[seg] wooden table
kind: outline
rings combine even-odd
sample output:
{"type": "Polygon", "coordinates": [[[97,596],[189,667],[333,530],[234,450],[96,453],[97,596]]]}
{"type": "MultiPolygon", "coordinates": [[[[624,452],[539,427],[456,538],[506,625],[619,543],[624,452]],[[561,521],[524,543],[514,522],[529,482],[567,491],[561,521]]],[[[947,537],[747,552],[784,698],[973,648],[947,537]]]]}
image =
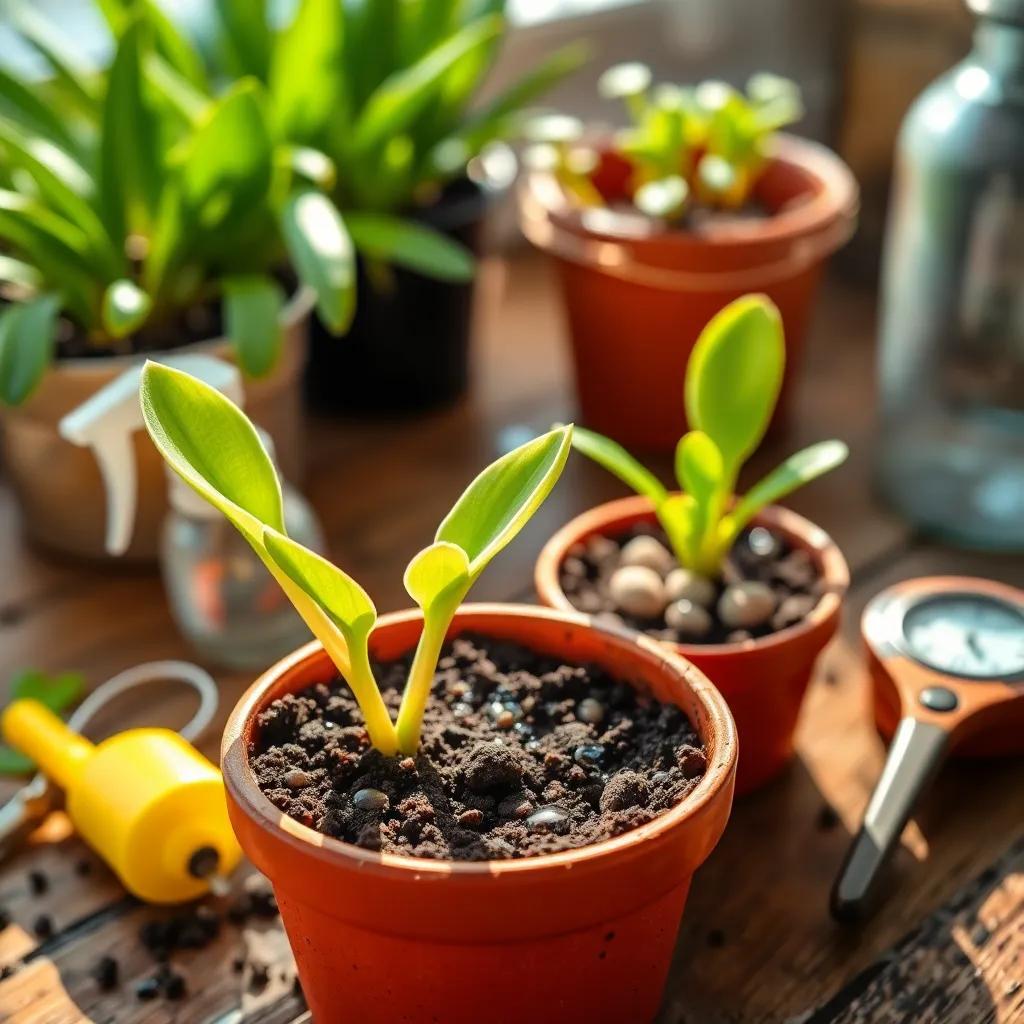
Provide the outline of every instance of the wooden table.
{"type": "MultiPolygon", "coordinates": [[[[908,831],[892,869],[887,901],[873,922],[858,929],[834,925],[826,911],[827,891],[883,762],[883,745],[868,722],[865,674],[856,639],[859,613],[870,596],[887,583],[924,572],[976,573],[1024,585],[1023,560],[950,551],[923,540],[880,506],[872,495],[874,300],[869,293],[831,281],[819,303],[792,429],[772,439],[750,468],[756,474],[786,451],[830,435],[846,439],[854,453],[846,467],[795,496],[792,505],[830,531],[845,552],[854,574],[843,636],[824,656],[799,727],[799,756],[783,779],[737,804],[725,838],[695,880],[666,997],[664,1022],[706,1024],[733,1021],[1024,1021],[1024,760],[951,765],[945,769],[908,831]]],[[[401,579],[404,562],[426,541],[460,489],[517,427],[536,431],[573,414],[569,369],[554,284],[542,263],[526,256],[485,266],[471,399],[457,408],[408,422],[373,425],[319,421],[310,425],[308,493],[323,518],[335,558],[366,585],[383,611],[406,605],[401,579]]],[[[213,947],[178,957],[192,993],[184,1003],[136,1001],[132,981],[153,972],[153,961],[137,942],[138,927],[155,913],[131,901],[104,867],[83,878],[74,871],[85,847],[56,820],[44,836],[0,870],[0,900],[15,922],[0,934],[0,964],[18,968],[0,984],[0,1022],[63,1024],[76,1021],[295,1022],[303,1019],[303,1003],[291,990],[288,953],[277,924],[226,930],[213,947]],[[230,965],[246,946],[280,967],[258,993],[230,965]],[[121,989],[102,995],[88,973],[99,955],[110,950],[121,960],[121,989]],[[29,932],[41,911],[53,915],[57,933],[41,945],[29,932]],[[33,897],[26,874],[32,867],[46,871],[50,890],[33,897]]],[[[82,669],[92,686],[126,666],[157,657],[189,656],[168,618],[159,581],[151,571],[63,564],[22,545],[10,492],[0,486],[0,680],[21,668],[82,669]]],[[[610,478],[578,457],[533,523],[484,575],[473,596],[482,599],[530,599],[532,561],[545,537],[574,513],[622,492],[610,478]]],[[[250,679],[221,672],[222,718],[250,679]]],[[[145,722],[153,707],[128,707],[120,722],[145,722]]]]}

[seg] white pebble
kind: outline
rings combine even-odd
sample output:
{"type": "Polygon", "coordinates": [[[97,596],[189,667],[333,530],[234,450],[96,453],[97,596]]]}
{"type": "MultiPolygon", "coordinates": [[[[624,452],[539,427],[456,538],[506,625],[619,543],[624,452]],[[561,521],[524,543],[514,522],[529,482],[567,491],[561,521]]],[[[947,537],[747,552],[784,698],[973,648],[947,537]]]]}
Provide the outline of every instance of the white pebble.
{"type": "Polygon", "coordinates": [[[699,638],[707,635],[712,627],[711,615],[704,607],[689,600],[683,599],[671,603],[665,611],[665,621],[669,627],[688,637],[699,638]]]}
{"type": "Polygon", "coordinates": [[[704,608],[708,608],[713,604],[716,594],[716,587],[710,580],[690,570],[682,568],[677,568],[672,571],[665,580],[665,584],[668,600],[673,602],[684,600],[691,602],[704,608]]]}
{"type": "Polygon", "coordinates": [[[604,719],[604,707],[600,702],[593,698],[585,698],[577,704],[576,715],[578,720],[592,724],[598,724],[604,719]]]}
{"type": "Polygon", "coordinates": [[[666,604],[666,599],[663,582],[659,574],[648,566],[623,566],[616,570],[609,580],[609,593],[617,608],[622,612],[640,618],[654,618],[661,614],[666,604]]]}
{"type": "Polygon", "coordinates": [[[764,624],[774,612],[776,603],[775,595],[767,585],[756,581],[747,581],[728,586],[718,602],[718,616],[726,627],[737,629],[750,629],[764,624]]]}
{"type": "Polygon", "coordinates": [[[634,538],[625,544],[621,550],[620,559],[620,566],[641,566],[654,570],[663,578],[669,574],[678,564],[675,558],[669,550],[654,537],[642,535],[634,538]]]}

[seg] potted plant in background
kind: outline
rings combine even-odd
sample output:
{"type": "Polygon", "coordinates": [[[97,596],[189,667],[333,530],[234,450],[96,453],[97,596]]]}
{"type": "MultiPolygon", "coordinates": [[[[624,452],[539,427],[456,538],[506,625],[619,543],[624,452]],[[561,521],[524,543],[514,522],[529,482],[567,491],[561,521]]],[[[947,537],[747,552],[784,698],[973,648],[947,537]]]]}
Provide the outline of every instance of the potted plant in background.
{"type": "Polygon", "coordinates": [[[536,585],[542,601],[553,608],[583,610],[642,631],[670,645],[707,673],[724,695],[734,715],[741,744],[736,792],[748,792],[777,775],[792,757],[794,728],[816,658],[836,631],[849,575],[843,555],[823,530],[774,502],[846,460],[847,448],[841,441],[824,441],[792,455],[743,495],[733,497],[740,468],[762,439],[774,409],[783,375],[785,351],[780,314],[765,296],[747,296],[730,304],[709,323],[694,346],[685,380],[686,415],[693,428],[678,441],[674,463],[681,492],[670,493],[654,475],[615,442],[577,427],[573,445],[637,490],[637,496],[600,505],[571,521],[547,543],[536,566],[536,585]]]}
{"type": "Polygon", "coordinates": [[[587,616],[507,605],[461,605],[488,562],[511,541],[551,490],[568,455],[571,428],[559,428],[503,456],[474,480],[406,571],[405,586],[421,610],[378,617],[371,600],[353,578],[283,534],[279,483],[251,424],[225,397],[184,373],[151,364],[143,375],[142,404],[149,433],[173,469],[238,528],[265,562],[320,641],[297,651],[258,680],[235,709],[224,735],[222,760],[231,817],[242,846],[274,886],[309,1005],[317,1020],[337,1020],[337,1008],[368,1024],[437,1019],[456,1024],[534,1020],[651,1020],[657,1010],[691,876],[716,843],[728,818],[737,753],[732,721],[718,692],[687,662],[647,638],[593,628],[587,616]],[[514,962],[517,983],[494,987],[514,962]]]}
{"type": "MultiPolygon", "coordinates": [[[[574,358],[578,398],[584,422],[625,444],[650,449],[670,449],[686,426],[675,388],[699,331],[717,310],[744,293],[763,290],[777,304],[785,324],[790,378],[798,365],[805,329],[825,258],[852,234],[857,206],[857,185],[840,159],[819,145],[776,131],[799,118],[802,110],[798,87],[779,76],[760,74],[750,80],[746,96],[722,82],[707,81],[692,89],[663,84],[651,89],[649,71],[641,64],[624,64],[608,69],[599,82],[604,96],[624,99],[634,123],[618,133],[586,132],[580,122],[562,116],[540,119],[520,192],[520,219],[527,237],[554,256],[561,279],[574,358]]],[[[787,378],[778,409],[782,413],[790,383],[787,378]]]]}
{"type": "MultiPolygon", "coordinates": [[[[53,78],[43,87],[3,72],[0,76],[0,270],[7,302],[0,313],[0,385],[4,459],[30,535],[51,547],[78,555],[102,557],[106,513],[101,476],[92,455],[59,437],[57,422],[143,354],[196,345],[237,361],[246,373],[247,406],[273,437],[284,472],[294,477],[299,465],[300,391],[306,321],[314,296],[328,323],[340,324],[351,292],[352,254],[337,211],[304,175],[302,161],[273,141],[263,88],[257,80],[241,79],[217,99],[206,99],[193,80],[203,74],[183,38],[152,4],[115,20],[117,43],[109,69],[79,71],[74,51],[53,49],[59,36],[20,7],[23,35],[49,61],[53,78]],[[288,291],[281,281],[289,253],[305,287],[288,291]]],[[[154,557],[165,506],[163,470],[147,443],[138,446],[140,507],[130,557],[154,557]]]]}
{"type": "Polygon", "coordinates": [[[358,298],[343,346],[314,327],[307,393],[319,408],[332,411],[384,413],[428,408],[450,402],[466,390],[475,254],[480,250],[483,221],[491,199],[507,190],[516,171],[510,149],[486,149],[514,132],[521,110],[582,61],[579,47],[562,49],[487,104],[474,107],[473,98],[494,60],[504,29],[504,0],[468,4],[450,0],[302,0],[292,20],[280,30],[272,28],[263,3],[238,4],[220,4],[216,63],[222,74],[254,74],[268,85],[274,131],[283,140],[327,156],[335,199],[357,252],[358,298]]]}

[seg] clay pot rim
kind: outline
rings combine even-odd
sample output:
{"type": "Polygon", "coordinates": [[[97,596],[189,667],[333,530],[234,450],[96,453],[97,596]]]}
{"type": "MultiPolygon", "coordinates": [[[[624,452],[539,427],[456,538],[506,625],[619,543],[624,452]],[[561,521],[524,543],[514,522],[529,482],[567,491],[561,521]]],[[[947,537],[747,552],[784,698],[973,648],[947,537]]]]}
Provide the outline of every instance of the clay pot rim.
{"type": "MultiPolygon", "coordinates": [[[[716,747],[701,782],[679,803],[650,822],[615,837],[577,849],[513,860],[463,862],[430,860],[370,851],[319,833],[284,814],[260,790],[250,768],[244,739],[248,722],[265,702],[265,695],[285,674],[298,673],[311,659],[328,657],[318,641],[311,641],[267,670],[242,696],[226,722],[221,748],[221,767],[225,784],[240,808],[261,827],[285,844],[340,867],[393,877],[395,873],[471,883],[485,879],[534,872],[560,872],[621,855],[645,841],[656,839],[697,816],[719,798],[723,788],[731,788],[739,752],[735,724],[725,700],[705,674],[679,655],[648,637],[606,627],[586,615],[529,605],[494,603],[471,603],[460,606],[451,632],[459,632],[459,619],[499,616],[546,622],[597,631],[608,644],[632,649],[652,667],[657,666],[685,685],[705,710],[716,747]]],[[[418,608],[381,615],[375,628],[423,619],[418,608]]]]}
{"type": "MultiPolygon", "coordinates": [[[[47,375],[63,371],[78,372],[93,370],[105,374],[116,371],[118,367],[126,368],[144,359],[169,354],[203,352],[229,345],[229,339],[224,335],[202,339],[156,352],[144,352],[92,357],[82,356],[67,358],[55,357],[47,371],[47,375]]],[[[281,310],[279,321],[284,330],[291,328],[304,317],[311,313],[316,303],[316,291],[307,285],[299,283],[281,310]]]]}
{"type": "MultiPolygon", "coordinates": [[[[714,644],[687,644],[654,640],[688,658],[692,656],[723,656],[751,652],[761,652],[784,645],[814,630],[839,614],[844,596],[850,585],[849,567],[839,548],[827,533],[811,521],[787,508],[771,505],[761,510],[752,522],[780,533],[796,546],[808,549],[815,556],[827,588],[810,613],[797,623],[765,636],[737,642],[714,644]]],[[[541,551],[535,566],[534,580],[537,593],[545,604],[556,609],[575,610],[559,584],[559,570],[569,548],[591,536],[622,529],[639,520],[656,520],[653,502],[645,496],[633,495],[596,506],[571,520],[552,536],[541,551]]]]}
{"type": "Polygon", "coordinates": [[[788,133],[776,133],[771,142],[768,160],[791,166],[815,179],[818,187],[808,200],[760,220],[739,219],[711,224],[699,234],[675,228],[665,228],[660,221],[638,213],[624,213],[605,207],[601,207],[601,217],[607,228],[602,230],[587,222],[588,210],[571,202],[550,171],[531,169],[523,176],[522,192],[532,203],[539,205],[559,228],[591,238],[628,244],[656,243],[685,250],[706,245],[760,246],[827,232],[838,223],[848,224],[851,230],[859,209],[859,190],[853,174],[839,156],[823,145],[788,133]]]}

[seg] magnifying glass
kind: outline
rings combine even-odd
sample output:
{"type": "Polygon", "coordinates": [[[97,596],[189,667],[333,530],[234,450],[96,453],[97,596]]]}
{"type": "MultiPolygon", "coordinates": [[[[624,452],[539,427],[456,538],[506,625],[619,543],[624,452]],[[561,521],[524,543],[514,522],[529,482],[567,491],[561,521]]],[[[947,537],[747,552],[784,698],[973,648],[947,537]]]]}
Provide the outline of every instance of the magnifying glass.
{"type": "Polygon", "coordinates": [[[884,864],[897,844],[918,799],[947,753],[966,756],[1001,756],[1024,753],[1024,590],[986,580],[966,577],[928,577],[902,582],[878,594],[866,607],[861,623],[872,680],[876,721],[882,734],[892,737],[886,764],[831,893],[832,915],[843,921],[862,919],[871,911],[884,864]]]}

